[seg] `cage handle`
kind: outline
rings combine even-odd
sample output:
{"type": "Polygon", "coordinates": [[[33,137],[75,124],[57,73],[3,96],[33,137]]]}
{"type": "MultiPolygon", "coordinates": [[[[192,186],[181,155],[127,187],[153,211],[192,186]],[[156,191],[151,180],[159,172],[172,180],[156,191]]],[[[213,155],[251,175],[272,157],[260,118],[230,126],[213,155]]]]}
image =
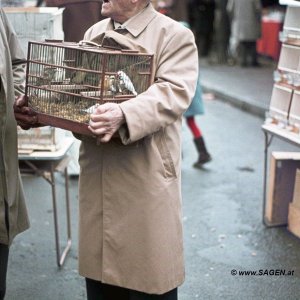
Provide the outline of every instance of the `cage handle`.
{"type": "Polygon", "coordinates": [[[94,42],[86,40],[82,40],[78,42],[79,46],[83,46],[84,44],[91,45],[98,47],[100,47],[102,46],[94,42]]]}
{"type": "Polygon", "coordinates": [[[124,53],[139,53],[139,51],[138,50],[130,49],[122,49],[121,47],[117,47],[105,45],[101,45],[97,43],[87,40],[82,40],[78,42],[79,46],[83,46],[84,44],[91,45],[101,48],[105,48],[109,49],[118,50],[124,53]]]}

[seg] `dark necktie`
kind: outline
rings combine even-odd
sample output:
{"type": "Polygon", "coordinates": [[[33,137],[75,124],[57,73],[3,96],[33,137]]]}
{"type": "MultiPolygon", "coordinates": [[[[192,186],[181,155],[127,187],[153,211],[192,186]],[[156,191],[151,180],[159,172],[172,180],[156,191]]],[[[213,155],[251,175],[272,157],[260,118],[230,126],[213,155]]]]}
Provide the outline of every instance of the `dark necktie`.
{"type": "Polygon", "coordinates": [[[115,28],[114,31],[120,34],[126,34],[128,32],[126,28],[118,27],[119,28],[115,28]]]}

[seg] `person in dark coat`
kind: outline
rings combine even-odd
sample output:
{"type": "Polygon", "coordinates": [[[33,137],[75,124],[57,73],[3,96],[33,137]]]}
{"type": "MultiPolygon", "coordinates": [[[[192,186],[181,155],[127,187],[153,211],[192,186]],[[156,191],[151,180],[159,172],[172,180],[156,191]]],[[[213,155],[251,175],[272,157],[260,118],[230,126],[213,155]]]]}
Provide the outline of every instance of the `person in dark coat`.
{"type": "Polygon", "coordinates": [[[192,29],[195,34],[197,46],[198,48],[199,56],[207,57],[210,52],[211,48],[213,39],[214,25],[215,11],[216,5],[215,0],[189,0],[188,5],[190,24],[192,29]]]}
{"type": "Polygon", "coordinates": [[[187,3],[186,1],[178,0],[173,0],[172,3],[172,8],[171,8],[169,16],[173,19],[179,21],[188,22],[189,24],[188,7],[187,3]]]}
{"type": "Polygon", "coordinates": [[[228,0],[216,0],[215,25],[214,23],[215,46],[216,56],[217,63],[226,63],[228,59],[228,51],[230,35],[230,22],[228,13],[226,8],[228,0]]]}

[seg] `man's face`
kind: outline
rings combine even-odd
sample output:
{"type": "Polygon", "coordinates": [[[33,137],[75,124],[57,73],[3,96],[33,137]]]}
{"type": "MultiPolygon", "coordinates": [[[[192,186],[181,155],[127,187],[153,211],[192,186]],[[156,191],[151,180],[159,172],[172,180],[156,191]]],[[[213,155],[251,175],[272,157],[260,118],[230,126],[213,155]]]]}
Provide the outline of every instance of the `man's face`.
{"type": "Polygon", "coordinates": [[[106,17],[109,17],[118,22],[122,23],[124,22],[131,17],[131,13],[134,7],[133,6],[131,2],[131,0],[102,0],[103,4],[102,7],[101,14],[106,17]]]}

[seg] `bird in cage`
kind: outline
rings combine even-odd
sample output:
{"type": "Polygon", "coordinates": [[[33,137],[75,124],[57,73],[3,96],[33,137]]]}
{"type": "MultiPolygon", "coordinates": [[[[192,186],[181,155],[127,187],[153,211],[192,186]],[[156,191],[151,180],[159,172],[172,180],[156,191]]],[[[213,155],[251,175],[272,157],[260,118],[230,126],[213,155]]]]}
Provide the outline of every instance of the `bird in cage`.
{"type": "Polygon", "coordinates": [[[122,90],[125,88],[134,95],[135,95],[136,97],[137,93],[131,80],[128,75],[124,72],[123,71],[119,71],[117,72],[118,76],[118,81],[119,85],[122,90]]]}
{"type": "Polygon", "coordinates": [[[104,78],[104,87],[103,85],[104,93],[107,95],[113,95],[113,96],[117,93],[118,93],[117,83],[116,78],[114,75],[105,75],[104,78]]]}
{"type": "Polygon", "coordinates": [[[43,70],[43,72],[41,76],[37,79],[37,85],[50,85],[53,80],[54,82],[57,70],[57,68],[56,67],[46,66],[45,66],[43,70]]]}

